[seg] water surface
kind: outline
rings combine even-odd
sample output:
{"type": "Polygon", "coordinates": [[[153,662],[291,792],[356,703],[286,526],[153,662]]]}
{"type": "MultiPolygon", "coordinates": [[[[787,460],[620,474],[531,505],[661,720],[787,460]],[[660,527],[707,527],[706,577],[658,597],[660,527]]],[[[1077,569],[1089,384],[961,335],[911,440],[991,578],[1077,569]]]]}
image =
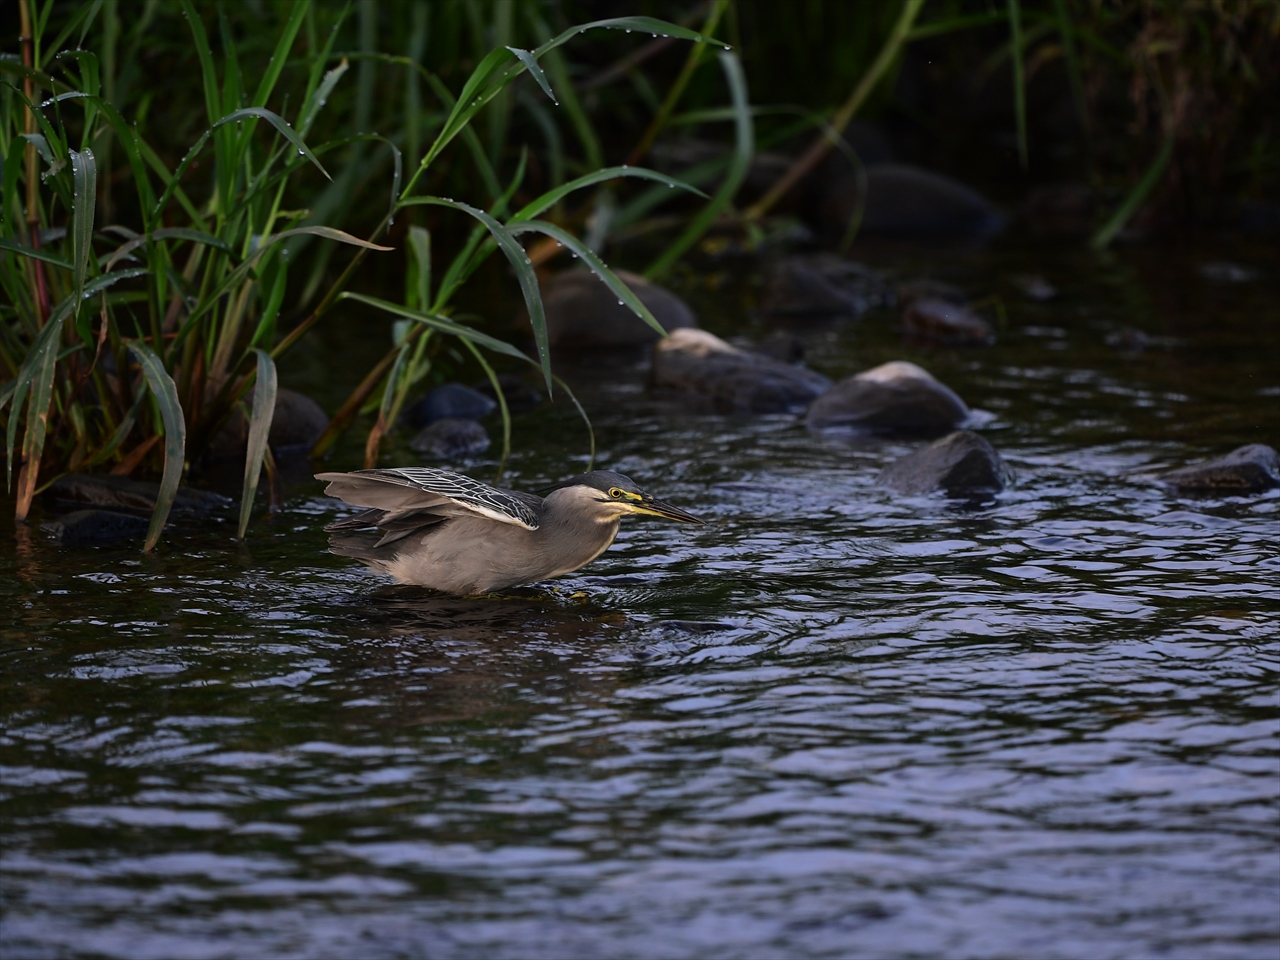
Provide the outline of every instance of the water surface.
{"type": "MultiPolygon", "coordinates": [[[[128,548],[61,550],[34,531],[0,546],[0,817],[0,951],[10,957],[755,957],[1274,957],[1280,933],[1280,494],[1186,499],[1147,482],[1151,473],[1252,442],[1280,443],[1280,266],[1259,252],[1199,247],[1051,260],[1020,249],[948,256],[946,272],[976,294],[998,293],[1008,315],[993,348],[961,352],[903,344],[888,313],[798,331],[813,366],[836,378],[892,358],[922,363],[978,409],[983,431],[1017,471],[1017,485],[985,506],[896,497],[875,483],[879,470],[914,444],[812,435],[791,417],[730,418],[647,395],[640,365],[570,374],[597,425],[599,461],[713,522],[703,528],[636,520],[603,558],[579,573],[498,599],[455,599],[395,586],[326,551],[321,526],[336,510],[315,484],[292,487],[285,509],[236,546],[232,520],[174,530],[152,558],[128,548]],[[1009,278],[1034,268],[1061,289],[1048,304],[1020,300],[1009,278]],[[1153,341],[1137,354],[1106,345],[1106,336],[1131,325],[1153,341]],[[1229,282],[1202,265],[1227,256],[1254,273],[1229,282]]],[[[519,418],[509,483],[531,489],[583,468],[586,442],[564,402],[519,418]]],[[[765,332],[732,298],[687,288],[712,330],[765,332]]],[[[353,371],[323,357],[337,330],[301,354],[293,382],[316,389],[353,371]]],[[[882,265],[905,273],[922,267],[904,254],[882,265]]]]}

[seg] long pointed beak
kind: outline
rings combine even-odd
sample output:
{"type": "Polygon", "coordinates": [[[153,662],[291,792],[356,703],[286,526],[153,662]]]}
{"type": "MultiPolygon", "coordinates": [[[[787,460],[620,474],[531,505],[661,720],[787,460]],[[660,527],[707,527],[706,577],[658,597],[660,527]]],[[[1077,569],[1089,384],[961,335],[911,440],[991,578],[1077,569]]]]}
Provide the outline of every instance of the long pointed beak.
{"type": "Polygon", "coordinates": [[[634,513],[648,514],[681,522],[701,525],[707,522],[673,505],[651,497],[646,497],[642,502],[629,504],[634,513]]]}

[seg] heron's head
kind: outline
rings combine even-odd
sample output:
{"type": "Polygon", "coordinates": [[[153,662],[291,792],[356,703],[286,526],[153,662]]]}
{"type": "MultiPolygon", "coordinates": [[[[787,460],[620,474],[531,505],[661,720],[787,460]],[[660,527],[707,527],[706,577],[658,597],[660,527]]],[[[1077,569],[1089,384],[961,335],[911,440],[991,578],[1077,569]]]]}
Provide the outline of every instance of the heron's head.
{"type": "Polygon", "coordinates": [[[543,496],[549,499],[559,491],[563,491],[562,496],[572,497],[576,508],[603,522],[609,522],[628,514],[647,514],[687,523],[700,524],[704,521],[681,509],[658,499],[643,490],[631,479],[612,471],[595,471],[564,480],[543,491],[543,496]]]}

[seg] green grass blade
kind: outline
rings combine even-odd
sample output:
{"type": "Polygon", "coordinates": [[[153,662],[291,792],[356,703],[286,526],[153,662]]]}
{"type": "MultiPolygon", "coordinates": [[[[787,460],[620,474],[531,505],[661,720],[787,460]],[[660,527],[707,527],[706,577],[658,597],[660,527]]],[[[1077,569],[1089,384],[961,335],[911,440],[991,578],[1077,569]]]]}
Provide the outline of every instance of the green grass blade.
{"type": "MultiPolygon", "coordinates": [[[[59,339],[56,335],[46,339],[42,336],[38,352],[28,358],[28,363],[33,360],[27,382],[21,377],[15,386],[15,407],[10,418],[10,457],[12,457],[13,441],[12,436],[20,416],[23,395],[29,389],[30,403],[23,443],[23,457],[28,469],[19,484],[15,517],[20,521],[25,519],[34,493],[47,432],[48,415],[58,354],[59,339]]],[[[51,325],[56,329],[62,326],[60,321],[51,325]]]]}
{"type": "Polygon", "coordinates": [[[69,151],[72,172],[73,190],[72,219],[72,259],[74,266],[74,290],[77,297],[74,312],[78,333],[86,344],[90,342],[90,336],[87,330],[81,327],[80,320],[86,277],[92,252],[93,221],[97,203],[96,164],[92,151],[86,149],[80,152],[69,151]]]}
{"type": "Polygon", "coordinates": [[[1171,160],[1175,143],[1173,133],[1168,132],[1157,155],[1143,176],[1113,215],[1091,240],[1091,247],[1096,250],[1105,248],[1138,210],[1167,168],[1171,160]]]}
{"type": "Polygon", "coordinates": [[[8,238],[0,237],[0,249],[7,250],[29,258],[43,261],[67,270],[75,270],[73,263],[44,248],[34,248],[26,246],[8,238]]]}
{"type": "Polygon", "coordinates": [[[395,249],[358,238],[337,229],[323,226],[303,226],[281,232],[264,239],[254,253],[226,275],[208,295],[203,298],[200,304],[187,315],[179,332],[180,339],[200,317],[217,306],[223,294],[238,287],[263,258],[279,243],[293,236],[313,235],[368,249],[384,252],[395,249]]]}
{"type": "Polygon", "coordinates": [[[431,239],[429,231],[422,227],[413,224],[408,230],[408,245],[411,258],[406,278],[406,302],[417,309],[426,310],[430,307],[431,271],[431,239]]]}
{"type": "Polygon", "coordinates": [[[333,180],[327,171],[302,139],[284,119],[274,112],[261,107],[249,107],[233,111],[214,123],[213,129],[219,128],[230,122],[236,122],[251,118],[262,118],[271,123],[285,139],[295,147],[299,155],[307,158],[327,179],[333,180]]]}
{"type": "Polygon", "coordinates": [[[158,240],[169,239],[180,239],[215,248],[230,256],[233,252],[225,242],[205,232],[188,228],[165,228],[146,235],[133,237],[108,254],[99,259],[104,271],[110,271],[116,264],[140,247],[145,247],[158,240]]]}
{"type": "Polygon", "coordinates": [[[303,119],[298,125],[298,131],[301,136],[306,136],[319,113],[320,109],[324,106],[337,83],[349,68],[348,60],[344,57],[337,66],[326,72],[320,84],[303,109],[301,115],[303,119]]]}
{"type": "Polygon", "coordinates": [[[664,250],[645,271],[644,275],[651,279],[662,275],[700,238],[719,215],[729,206],[746,176],[754,155],[754,127],[745,78],[737,54],[723,52],[718,56],[730,90],[735,122],[735,147],[731,162],[723,180],[710,201],[686,227],[677,239],[664,250]]]}
{"type": "Polygon", "coordinates": [[[571,193],[582,188],[621,177],[632,177],[655,181],[673,189],[678,188],[706,198],[707,194],[696,187],[674,177],[643,167],[623,165],[604,168],[587,174],[549,190],[533,200],[511,217],[510,224],[535,218],[571,193]]]}
{"type": "Polygon", "coordinates": [[[667,332],[628,286],[619,279],[587,245],[584,241],[557,225],[543,221],[533,220],[511,226],[511,233],[516,235],[527,232],[537,232],[553,238],[566,247],[579,258],[598,276],[618,299],[620,305],[625,305],[655,330],[664,336],[667,332]]]}
{"type": "Polygon", "coordinates": [[[611,29],[642,33],[649,33],[653,36],[673,37],[698,42],[710,42],[729,50],[728,46],[698,32],[669,22],[646,16],[628,16],[594,21],[569,28],[532,51],[537,59],[550,50],[560,46],[576,36],[595,29],[611,29]]]}
{"type": "Polygon", "coordinates": [[[13,407],[9,415],[6,431],[7,478],[6,489],[12,488],[13,458],[17,443],[17,435],[23,407],[36,382],[47,374],[47,379],[52,381],[52,369],[48,365],[56,360],[60,345],[60,334],[65,312],[61,318],[55,319],[51,317],[39,334],[28,351],[14,383],[12,397],[13,407]]]}
{"type": "Polygon", "coordinates": [[[484,225],[514,268],[529,313],[540,363],[548,390],[552,391],[552,378],[545,315],[535,271],[525,250],[515,239],[511,231],[486,212],[464,203],[443,198],[422,197],[411,199],[416,204],[445,206],[466,212],[484,225]]]}
{"type": "Polygon", "coordinates": [[[905,40],[909,42],[970,28],[992,25],[1007,20],[1007,14],[999,11],[990,11],[985,13],[945,16],[917,26],[906,34],[905,40]]]}
{"type": "Polygon", "coordinates": [[[550,85],[543,70],[532,53],[527,50],[509,46],[505,48],[518,58],[552,102],[559,106],[559,102],[550,85]]]}
{"type": "Polygon", "coordinates": [[[267,300],[261,312],[257,326],[249,343],[252,348],[264,343],[271,344],[275,339],[275,326],[287,289],[288,259],[280,256],[271,264],[274,268],[274,276],[264,269],[262,280],[269,283],[269,290],[267,300]]]}
{"type": "MultiPolygon", "coordinates": [[[[244,108],[232,112],[215,121],[213,125],[202,134],[184,156],[173,174],[165,174],[166,188],[151,212],[150,223],[159,223],[163,209],[178,187],[187,170],[213,134],[228,123],[260,118],[269,121],[297,150],[299,155],[305,157],[328,179],[332,179],[311,150],[283,118],[271,111],[261,108],[244,108]]],[[[202,218],[192,209],[193,220],[200,222],[202,218]]]]}
{"type": "Polygon", "coordinates": [[[260,349],[255,349],[257,360],[257,372],[249,427],[242,495],[237,535],[238,539],[243,540],[248,526],[263,464],[268,450],[268,440],[276,402],[278,383],[276,366],[269,353],[260,349]]]}
{"type": "Polygon", "coordinates": [[[412,309],[403,305],[357,293],[345,292],[339,295],[339,300],[352,300],[422,324],[432,329],[476,344],[497,353],[501,353],[537,366],[537,362],[515,347],[501,340],[460,324],[445,316],[412,309]]]}
{"type": "MultiPolygon", "coordinates": [[[[61,336],[66,319],[72,314],[79,299],[73,292],[59,302],[27,352],[13,386],[13,407],[6,430],[7,486],[11,486],[13,457],[21,412],[28,393],[47,374],[52,377],[50,363],[54,363],[60,350],[61,336]]],[[[111,273],[94,279],[86,284],[83,297],[91,297],[121,280],[142,276],[150,272],[143,267],[111,273]]]]}
{"type": "MultiPolygon", "coordinates": [[[[546,54],[588,30],[599,29],[616,29],[670,36],[701,42],[707,39],[702,34],[651,17],[623,17],[597,21],[570,28],[542,44],[524,58],[505,48],[493,50],[476,66],[455,103],[449,117],[406,186],[405,195],[410,193],[421,175],[444,149],[470,122],[474,115],[523,72],[529,62],[537,62],[546,54]]],[[[565,95],[564,106],[573,113],[572,85],[566,76],[557,76],[557,83],[565,95]]],[[[590,152],[594,132],[589,128],[581,133],[590,152]]]]}
{"type": "Polygon", "coordinates": [[[308,9],[308,3],[295,3],[290,12],[290,16],[282,32],[252,101],[253,106],[261,107],[265,105],[287,61],[289,51],[308,9]]]}
{"type": "Polygon", "coordinates": [[[185,420],[174,382],[167,372],[160,357],[141,341],[130,341],[127,347],[140,364],[145,381],[156,400],[164,428],[165,444],[163,472],[160,487],[143,549],[147,554],[154,548],[166,523],[175,499],[184,468],[186,429],[185,420]]]}
{"type": "Polygon", "coordinates": [[[200,62],[203,85],[203,90],[208,118],[211,123],[216,121],[221,111],[216,72],[214,66],[209,41],[199,14],[191,0],[181,0],[182,13],[189,23],[197,56],[200,62]]]}
{"type": "Polygon", "coordinates": [[[593,426],[586,411],[569,386],[557,375],[555,381],[567,395],[579,413],[587,429],[589,442],[589,456],[587,468],[588,473],[593,469],[596,452],[596,441],[593,426]]]}

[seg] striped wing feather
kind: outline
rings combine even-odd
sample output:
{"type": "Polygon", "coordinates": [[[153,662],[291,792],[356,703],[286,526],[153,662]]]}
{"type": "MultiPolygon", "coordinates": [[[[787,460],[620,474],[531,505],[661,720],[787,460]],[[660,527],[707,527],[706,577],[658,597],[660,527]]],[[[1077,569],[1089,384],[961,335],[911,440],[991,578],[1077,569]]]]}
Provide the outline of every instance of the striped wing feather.
{"type": "Polygon", "coordinates": [[[326,492],[353,504],[398,513],[424,509],[448,501],[480,516],[532,530],[538,530],[540,499],[531,495],[500,489],[457,473],[426,467],[358,470],[348,473],[320,473],[317,478],[329,482],[326,492]]]}

